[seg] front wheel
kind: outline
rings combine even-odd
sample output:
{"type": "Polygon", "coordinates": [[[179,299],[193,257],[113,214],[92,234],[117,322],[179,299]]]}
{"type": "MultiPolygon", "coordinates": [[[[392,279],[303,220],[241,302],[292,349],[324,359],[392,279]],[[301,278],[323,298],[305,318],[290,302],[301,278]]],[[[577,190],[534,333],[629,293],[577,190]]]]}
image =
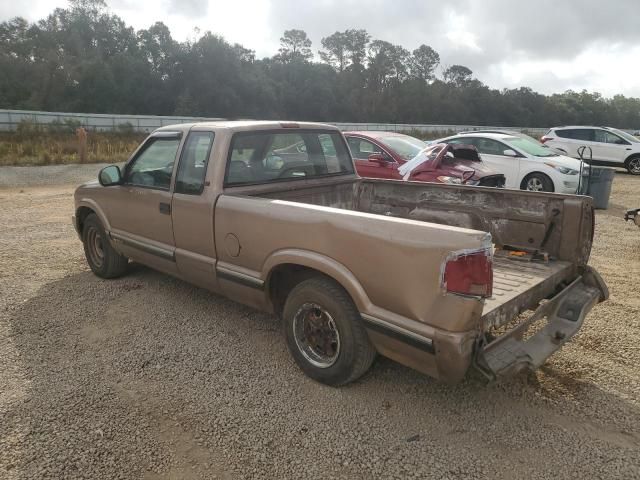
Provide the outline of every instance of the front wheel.
{"type": "Polygon", "coordinates": [[[521,189],[531,191],[554,192],[554,186],[552,181],[547,175],[540,173],[534,173],[528,175],[522,182],[521,189]]]}
{"type": "Polygon", "coordinates": [[[627,168],[628,172],[632,174],[633,175],[640,175],[640,156],[636,156],[629,158],[625,163],[625,167],[627,168]]]}
{"type": "Polygon", "coordinates": [[[285,337],[289,351],[298,365],[307,375],[315,380],[328,385],[337,386],[352,382],[364,374],[370,367],[376,356],[376,351],[369,339],[358,311],[349,295],[340,285],[328,278],[319,276],[303,281],[293,289],[287,298],[283,312],[283,323],[285,337]]]}
{"type": "Polygon", "coordinates": [[[107,237],[105,230],[97,216],[94,214],[90,214],[86,218],[83,224],[82,237],[86,259],[89,266],[96,275],[103,278],[114,278],[123,275],[127,268],[128,262],[128,258],[121,255],[113,249],[107,237]]]}

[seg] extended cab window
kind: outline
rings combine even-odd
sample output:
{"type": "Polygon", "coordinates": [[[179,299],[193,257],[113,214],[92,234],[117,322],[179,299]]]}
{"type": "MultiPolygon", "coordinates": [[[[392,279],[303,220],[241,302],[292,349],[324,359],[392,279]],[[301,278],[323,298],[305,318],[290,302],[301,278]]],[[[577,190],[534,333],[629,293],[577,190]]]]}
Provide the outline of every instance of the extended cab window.
{"type": "Polygon", "coordinates": [[[340,134],[332,131],[303,131],[297,132],[265,131],[259,132],[236,133],[232,139],[225,178],[225,185],[256,184],[290,179],[354,173],[350,156],[340,134]]]}
{"type": "Polygon", "coordinates": [[[177,174],[175,190],[176,193],[193,194],[197,195],[203,191],[206,171],[209,157],[214,138],[213,132],[191,132],[188,137],[182,152],[177,174]]]}
{"type": "Polygon", "coordinates": [[[148,140],[142,150],[128,167],[125,176],[125,183],[132,185],[147,187],[151,188],[170,189],[171,178],[178,148],[180,144],[180,139],[176,137],[166,138],[159,137],[148,140]]]}

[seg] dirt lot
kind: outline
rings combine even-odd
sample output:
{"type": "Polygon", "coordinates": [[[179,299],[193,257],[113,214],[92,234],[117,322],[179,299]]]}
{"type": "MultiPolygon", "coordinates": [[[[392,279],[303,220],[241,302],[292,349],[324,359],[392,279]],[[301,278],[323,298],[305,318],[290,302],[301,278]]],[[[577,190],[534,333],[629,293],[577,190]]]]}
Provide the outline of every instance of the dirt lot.
{"type": "MultiPolygon", "coordinates": [[[[70,223],[73,185],[53,185],[70,177],[41,168],[23,182],[40,186],[0,189],[0,479],[64,478],[183,479],[196,478],[640,478],[640,229],[621,220],[625,207],[640,207],[640,178],[617,174],[610,210],[597,213],[596,239],[591,262],[603,275],[611,291],[611,299],[593,310],[579,336],[535,374],[522,375],[505,383],[488,385],[475,375],[459,386],[448,386],[381,358],[368,375],[353,385],[339,389],[322,386],[304,377],[289,357],[275,319],[137,265],[128,276],[114,281],[102,281],[88,272],[80,244],[70,223]]],[[[0,169],[0,186],[25,175],[0,169]]],[[[74,173],[74,179],[93,175],[93,170],[74,173]]]]}

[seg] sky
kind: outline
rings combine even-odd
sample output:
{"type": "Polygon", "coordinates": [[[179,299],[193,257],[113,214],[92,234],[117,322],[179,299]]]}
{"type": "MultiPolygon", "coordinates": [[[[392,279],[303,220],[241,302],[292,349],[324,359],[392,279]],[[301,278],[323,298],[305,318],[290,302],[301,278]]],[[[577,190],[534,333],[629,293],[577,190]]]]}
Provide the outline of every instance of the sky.
{"type": "MultiPolygon", "coordinates": [[[[177,40],[195,39],[202,32],[209,30],[255,51],[259,58],[276,54],[283,31],[294,28],[305,30],[312,41],[314,54],[321,48],[321,39],[335,32],[351,28],[365,29],[375,38],[388,41],[412,50],[423,44],[431,45],[440,55],[442,66],[461,64],[472,69],[476,78],[493,88],[510,88],[526,86],[545,94],[562,92],[568,89],[596,91],[608,97],[618,94],[640,97],[640,5],[634,0],[534,0],[195,0],[107,0],[109,9],[137,29],[150,27],[155,21],[165,22],[177,40]]],[[[0,22],[18,15],[34,21],[44,17],[56,7],[67,5],[65,0],[31,0],[27,2],[0,2],[0,22]]]]}

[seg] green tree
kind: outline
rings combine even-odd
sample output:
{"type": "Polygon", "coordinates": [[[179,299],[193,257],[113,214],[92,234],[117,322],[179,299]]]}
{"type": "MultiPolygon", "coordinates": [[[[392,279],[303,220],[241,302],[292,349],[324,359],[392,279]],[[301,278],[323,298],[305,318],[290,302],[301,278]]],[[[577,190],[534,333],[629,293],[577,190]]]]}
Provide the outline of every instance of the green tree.
{"type": "Polygon", "coordinates": [[[280,38],[280,42],[281,46],[277,57],[281,62],[286,63],[297,61],[309,61],[313,55],[311,49],[312,42],[307,36],[306,32],[297,29],[285,30],[283,37],[280,38]]]}
{"type": "Polygon", "coordinates": [[[469,68],[461,65],[452,65],[444,70],[443,77],[446,82],[451,84],[457,87],[463,87],[471,81],[473,73],[469,68]]]}
{"type": "Polygon", "coordinates": [[[440,56],[434,49],[427,45],[423,45],[412,51],[412,54],[409,60],[409,65],[411,76],[426,82],[432,81],[435,77],[435,70],[440,62],[440,56]]]}

